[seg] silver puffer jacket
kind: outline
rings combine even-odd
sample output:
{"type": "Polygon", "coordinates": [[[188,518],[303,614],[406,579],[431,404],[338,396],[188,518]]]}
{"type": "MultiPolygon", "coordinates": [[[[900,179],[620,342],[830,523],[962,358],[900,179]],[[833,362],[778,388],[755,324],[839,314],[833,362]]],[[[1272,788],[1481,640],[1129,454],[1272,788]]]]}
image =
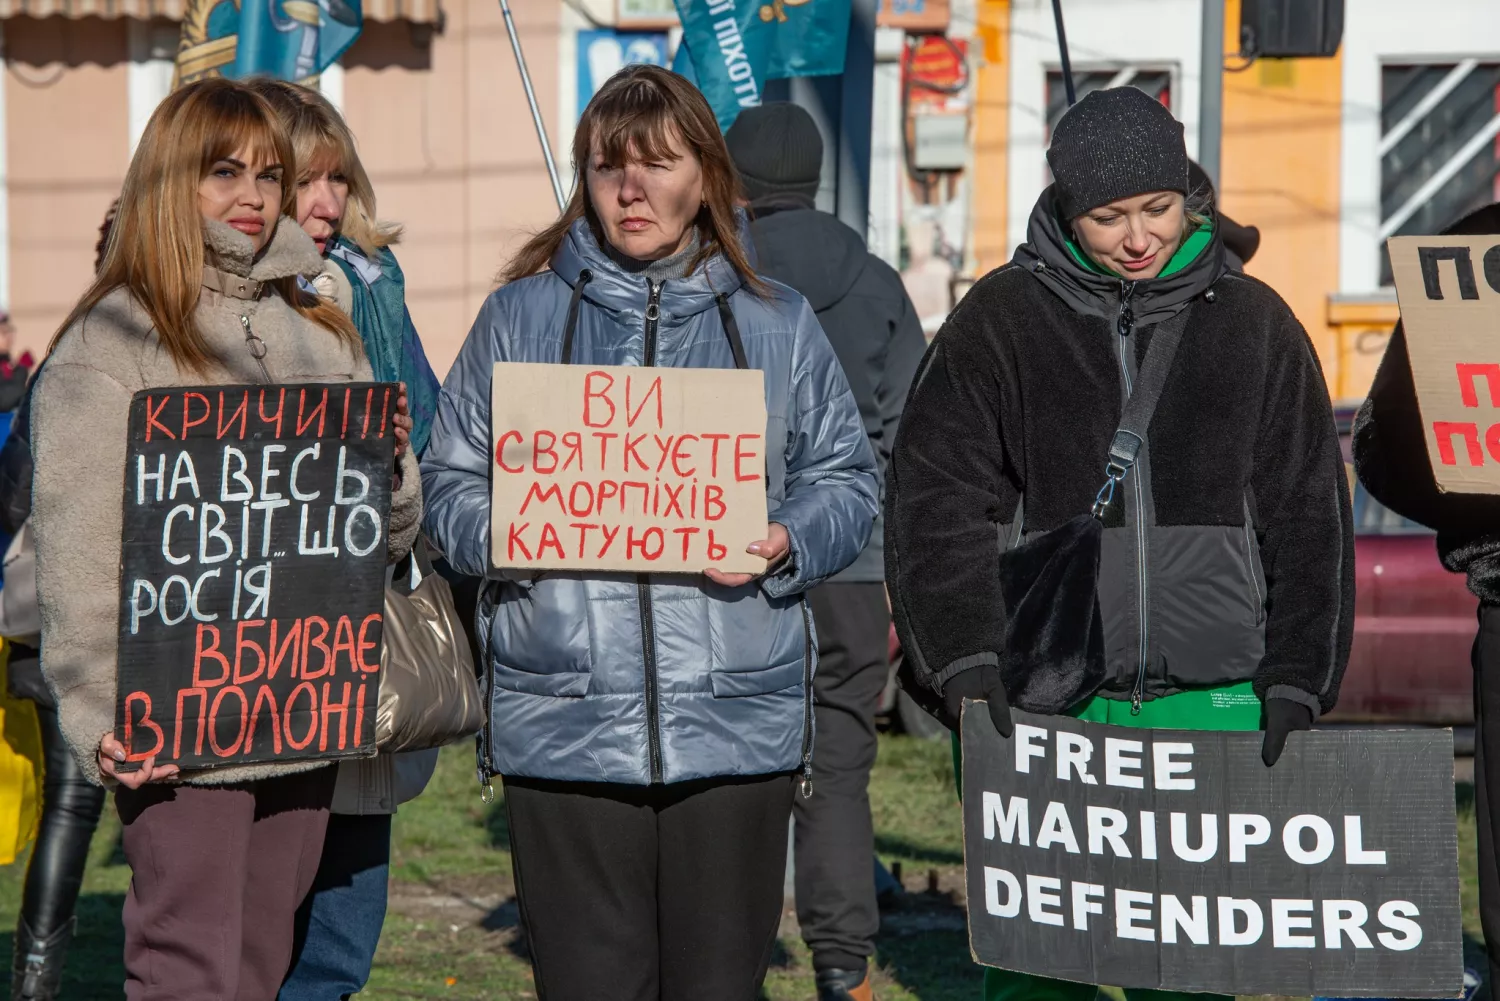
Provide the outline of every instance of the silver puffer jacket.
{"type": "Polygon", "coordinates": [[[686,278],[654,282],[622,270],[603,253],[585,221],[578,222],[555,254],[548,272],[509,284],[488,297],[444,385],[422,469],[427,502],[424,527],[457,571],[489,577],[475,625],[486,657],[490,716],[480,747],[481,772],[565,780],[642,784],[806,769],[812,746],[811,686],[816,646],[803,592],[852,563],[868,540],[877,506],[876,469],[856,405],[836,358],[805,299],[781,284],[755,296],[726,261],[716,256],[686,278]],[[559,363],[570,301],[585,272],[572,349],[572,363],[710,368],[735,367],[726,321],[716,296],[724,295],[750,367],[765,372],[768,516],[788,529],[793,554],[776,572],[742,588],[723,588],[701,577],[562,572],[508,574],[490,566],[490,378],[494,361],[559,363]],[[659,319],[648,320],[648,302],[655,297],[659,319]]]}

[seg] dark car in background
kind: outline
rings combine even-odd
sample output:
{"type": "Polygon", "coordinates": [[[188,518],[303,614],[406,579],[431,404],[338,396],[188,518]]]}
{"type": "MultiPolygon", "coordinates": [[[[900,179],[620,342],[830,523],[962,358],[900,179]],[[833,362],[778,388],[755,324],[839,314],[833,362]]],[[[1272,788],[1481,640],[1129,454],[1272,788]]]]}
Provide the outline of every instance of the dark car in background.
{"type": "MultiPolygon", "coordinates": [[[[1330,720],[1465,726],[1473,723],[1471,649],[1476,630],[1477,599],[1467,590],[1463,575],[1446,572],[1438,559],[1434,532],[1392,512],[1370,496],[1354,475],[1350,464],[1356,552],[1356,604],[1355,637],[1338,704],[1330,720]]],[[[1340,407],[1336,413],[1346,463],[1352,463],[1349,444],[1354,409],[1340,407]]]]}

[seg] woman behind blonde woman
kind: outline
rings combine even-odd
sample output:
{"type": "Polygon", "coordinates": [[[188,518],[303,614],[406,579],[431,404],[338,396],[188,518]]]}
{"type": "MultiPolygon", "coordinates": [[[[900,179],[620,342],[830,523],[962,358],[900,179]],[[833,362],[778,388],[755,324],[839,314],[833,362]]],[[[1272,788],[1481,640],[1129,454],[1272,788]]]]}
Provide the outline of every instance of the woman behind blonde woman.
{"type": "MultiPolygon", "coordinates": [[[[317,92],[282,80],[256,79],[248,85],[268,101],[289,133],[299,170],[296,180],[296,219],[325,257],[324,272],[312,281],[319,292],[334,299],[356,324],[377,379],[406,384],[413,421],[412,446],[419,455],[426,442],[439,387],[405,305],[403,274],[390,247],[400,236],[400,227],[376,222],[375,196],[349,127],[329,102],[317,92]]],[[[321,860],[313,890],[298,910],[293,963],[279,994],[281,1001],[324,1001],[360,992],[367,980],[386,912],[391,818],[398,805],[419,795],[433,771],[437,751],[347,761],[341,764],[321,860]]]]}
{"type": "Polygon", "coordinates": [[[440,387],[406,307],[404,274],[391,248],[402,239],[402,226],[377,220],[375,191],[358,154],[353,132],[333,105],[318,92],[292,83],[264,78],[250,81],[249,86],[267,100],[289,132],[299,167],[296,218],[325,258],[325,269],[313,283],[321,294],[334,298],[355,322],[377,378],[406,384],[413,422],[412,445],[419,457],[426,444],[440,387]]]}
{"type": "MultiPolygon", "coordinates": [[[[148,757],[135,772],[116,770],[126,753],[114,737],[122,521],[118,472],[124,465],[132,394],[146,387],[360,381],[373,378],[356,330],[338,307],[298,290],[298,278],[317,275],[323,266],[313,242],[284,216],[295,209],[295,159],[286,132],[264,100],[241,84],[215,78],[190,85],[169,96],[153,114],[131,165],[102,272],[62,326],[33,402],[35,472],[32,520],[36,538],[44,674],[57,697],[61,729],[89,780],[115,786],[124,852],[133,874],[123,909],[127,999],[263,999],[275,996],[291,955],[293,915],[317,872],[336,770],[318,761],[285,761],[184,772],[148,757]]],[[[420,518],[421,494],[403,403],[398,420],[397,464],[388,531],[390,558],[399,560],[410,547],[420,518]]]]}

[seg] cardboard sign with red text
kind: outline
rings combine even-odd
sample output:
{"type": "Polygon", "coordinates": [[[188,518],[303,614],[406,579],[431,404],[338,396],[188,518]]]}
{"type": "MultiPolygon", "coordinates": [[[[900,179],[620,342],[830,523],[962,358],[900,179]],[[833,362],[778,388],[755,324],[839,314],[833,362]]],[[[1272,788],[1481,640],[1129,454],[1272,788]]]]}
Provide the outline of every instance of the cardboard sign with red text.
{"type": "Polygon", "coordinates": [[[766,537],[766,412],[761,371],[514,363],[496,363],[492,383],[492,492],[491,557],[495,567],[693,573],[713,568],[728,572],[763,573],[766,561],[744,551],[748,544],[766,537]]]}
{"type": "Polygon", "coordinates": [[[1388,244],[1417,397],[1435,481],[1441,491],[1461,493],[1500,493],[1500,236],[1407,236],[1391,238],[1388,244]]]}

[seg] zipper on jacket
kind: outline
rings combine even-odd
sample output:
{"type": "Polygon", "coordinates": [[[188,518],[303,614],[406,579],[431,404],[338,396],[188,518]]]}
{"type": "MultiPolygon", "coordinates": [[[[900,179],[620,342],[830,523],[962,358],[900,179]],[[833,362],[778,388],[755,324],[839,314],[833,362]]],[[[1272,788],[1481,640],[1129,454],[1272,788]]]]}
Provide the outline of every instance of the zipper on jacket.
{"type": "Polygon", "coordinates": [[[267,353],[267,348],[264,342],[253,331],[248,310],[241,309],[240,321],[245,334],[247,349],[258,364],[266,384],[272,383],[273,381],[264,360],[267,353]]]}
{"type": "MultiPolygon", "coordinates": [[[[495,796],[492,780],[494,773],[490,765],[494,682],[494,664],[490,649],[490,629],[486,627],[482,651],[488,684],[484,696],[484,721],[478,740],[477,767],[481,801],[485,804],[493,803],[495,796]]],[[[475,605],[481,604],[490,586],[487,581],[481,588],[475,605]]],[[[489,619],[492,626],[494,614],[493,607],[489,619]]]]}
{"type": "MultiPolygon", "coordinates": [[[[1138,624],[1139,638],[1137,678],[1131,694],[1131,715],[1139,715],[1143,701],[1148,661],[1148,580],[1144,493],[1141,474],[1137,468],[1131,478],[1135,502],[1138,602],[1138,624]]],[[[1134,316],[1130,301],[1135,289],[1135,283],[1121,279],[1121,302],[1117,320],[1117,344],[1126,398],[1132,394],[1133,388],[1126,352],[1134,349],[1129,340],[1134,328],[1134,316]]]]}
{"type": "Polygon", "coordinates": [[[804,720],[801,762],[802,777],[799,784],[801,793],[804,799],[812,797],[813,789],[811,756],[813,743],[814,722],[813,711],[813,649],[811,615],[805,596],[801,601],[804,624],[804,720]]]}
{"type": "Polygon", "coordinates": [[[1252,590],[1255,600],[1255,619],[1258,624],[1263,621],[1264,611],[1264,603],[1255,570],[1254,561],[1254,537],[1250,516],[1247,509],[1244,531],[1245,540],[1246,568],[1252,586],[1252,590]]]}
{"type": "MultiPolygon", "coordinates": [[[[659,702],[654,615],[649,574],[637,574],[638,600],[640,610],[650,774],[652,784],[664,782],[659,717],[659,702]]],[[[654,366],[656,356],[659,304],[663,283],[648,280],[648,300],[645,312],[643,366],[654,366]]]]}

